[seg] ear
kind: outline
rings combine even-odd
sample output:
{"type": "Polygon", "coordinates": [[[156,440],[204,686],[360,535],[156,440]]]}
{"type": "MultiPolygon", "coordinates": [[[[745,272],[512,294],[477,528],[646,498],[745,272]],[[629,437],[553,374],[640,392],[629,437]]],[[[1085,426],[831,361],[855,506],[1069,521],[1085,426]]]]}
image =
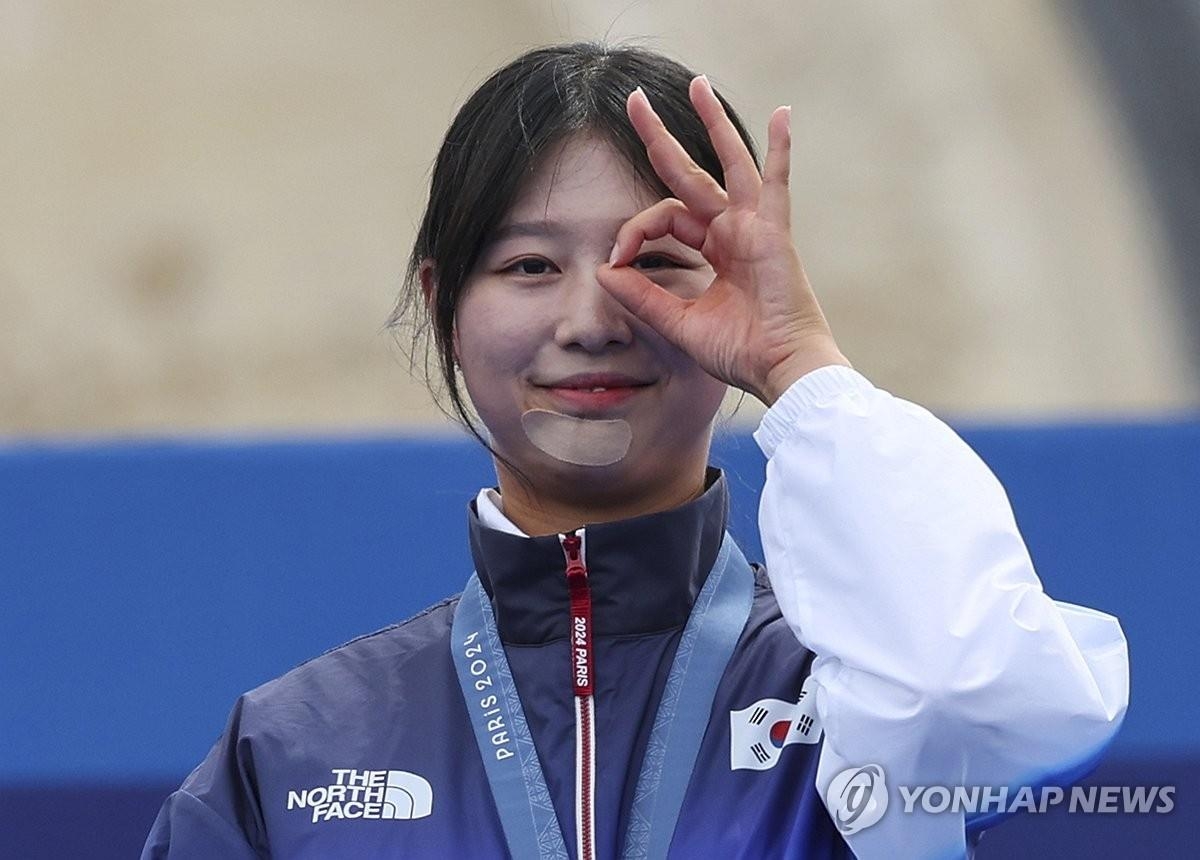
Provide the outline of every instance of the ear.
{"type": "Polygon", "coordinates": [[[422,291],[426,305],[427,311],[432,312],[433,308],[432,306],[436,288],[435,266],[434,261],[430,258],[425,258],[421,263],[419,267],[418,273],[422,291]]]}
{"type": "MultiPolygon", "coordinates": [[[[420,264],[418,273],[427,312],[432,318],[435,309],[434,305],[436,297],[437,283],[435,261],[431,258],[425,258],[420,264]]],[[[452,327],[454,356],[456,367],[459,362],[459,349],[457,325],[452,327]]]]}

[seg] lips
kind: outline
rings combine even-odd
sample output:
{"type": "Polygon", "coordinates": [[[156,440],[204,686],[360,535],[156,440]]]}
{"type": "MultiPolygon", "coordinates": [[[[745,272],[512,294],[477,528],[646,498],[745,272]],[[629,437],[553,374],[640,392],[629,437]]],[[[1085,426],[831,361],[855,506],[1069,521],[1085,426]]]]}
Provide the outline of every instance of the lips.
{"type": "Polygon", "coordinates": [[[585,373],[562,378],[541,386],[550,392],[555,400],[571,412],[582,415],[603,413],[624,404],[637,395],[640,390],[650,386],[654,382],[623,374],[603,373],[585,373]]]}
{"type": "Polygon", "coordinates": [[[590,390],[597,388],[621,388],[642,387],[652,382],[627,375],[615,373],[582,373],[563,378],[552,382],[546,383],[544,387],[557,389],[590,390]]]}

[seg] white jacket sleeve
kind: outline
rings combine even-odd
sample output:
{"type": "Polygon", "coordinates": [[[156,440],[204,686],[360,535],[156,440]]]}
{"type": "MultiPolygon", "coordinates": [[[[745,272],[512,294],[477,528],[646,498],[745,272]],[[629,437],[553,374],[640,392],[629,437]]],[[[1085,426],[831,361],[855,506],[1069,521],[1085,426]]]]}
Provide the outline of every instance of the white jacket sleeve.
{"type": "Polygon", "coordinates": [[[859,858],[962,857],[967,853],[963,813],[905,813],[897,786],[1035,786],[1088,764],[1112,740],[1128,701],[1128,659],[1125,638],[1115,617],[1052,600],[1043,592],[1001,484],[982,461],[950,428],[921,407],[892,396],[846,366],[829,366],[807,373],[771,407],[754,436],[769,461],[759,516],[767,569],[784,617],[801,642],[813,652],[817,711],[826,732],[816,780],[823,799],[834,776],[850,767],[881,765],[891,801],[881,820],[845,837],[859,858]]]}

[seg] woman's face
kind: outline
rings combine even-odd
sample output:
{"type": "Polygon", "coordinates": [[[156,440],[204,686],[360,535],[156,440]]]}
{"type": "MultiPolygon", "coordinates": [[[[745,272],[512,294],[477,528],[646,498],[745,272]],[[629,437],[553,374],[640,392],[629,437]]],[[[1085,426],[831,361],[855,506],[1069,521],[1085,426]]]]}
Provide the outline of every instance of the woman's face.
{"type": "MultiPolygon", "coordinates": [[[[630,167],[607,143],[593,137],[575,137],[551,154],[532,178],[485,248],[465,287],[456,315],[455,344],[468,394],[491,435],[494,448],[537,482],[540,476],[562,480],[589,479],[589,491],[632,492],[649,481],[677,481],[683,468],[702,475],[708,454],[713,419],[727,388],[609,296],[595,278],[596,269],[608,260],[619,226],[659,198],[636,179],[630,167]],[[547,410],[579,418],[625,420],[633,435],[626,455],[608,466],[577,466],[554,458],[532,443],[521,424],[526,410],[547,410]]],[[[634,265],[661,286],[685,298],[701,294],[715,275],[700,253],[669,237],[645,243],[634,265]]]]}

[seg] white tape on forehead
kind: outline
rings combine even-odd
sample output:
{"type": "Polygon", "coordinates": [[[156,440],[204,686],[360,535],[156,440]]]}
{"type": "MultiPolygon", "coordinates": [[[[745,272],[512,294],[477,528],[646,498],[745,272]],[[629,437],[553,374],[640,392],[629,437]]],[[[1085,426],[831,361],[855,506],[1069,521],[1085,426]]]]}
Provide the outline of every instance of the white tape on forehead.
{"type": "Polygon", "coordinates": [[[629,423],[621,419],[586,419],[542,409],[531,409],[522,414],[521,421],[524,430],[531,443],[547,454],[563,462],[583,466],[606,466],[620,461],[628,452],[632,439],[632,431],[629,423]]]}

